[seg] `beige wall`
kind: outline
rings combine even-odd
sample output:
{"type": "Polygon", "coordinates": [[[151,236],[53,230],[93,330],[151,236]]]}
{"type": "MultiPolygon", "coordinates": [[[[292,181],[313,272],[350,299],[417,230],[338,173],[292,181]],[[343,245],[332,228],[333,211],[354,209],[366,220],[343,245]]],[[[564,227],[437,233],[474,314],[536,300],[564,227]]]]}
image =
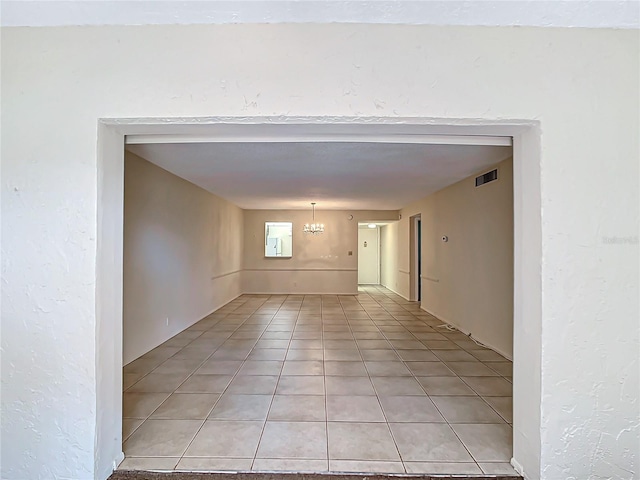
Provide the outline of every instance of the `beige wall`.
{"type": "Polygon", "coordinates": [[[402,217],[398,222],[388,225],[383,230],[381,241],[382,243],[381,253],[382,271],[383,271],[381,284],[408,300],[410,299],[410,244],[411,220],[409,217],[418,213],[424,208],[425,199],[411,205],[414,209],[410,215],[405,212],[406,208],[402,210],[402,217]]]}
{"type": "Polygon", "coordinates": [[[358,267],[357,246],[358,221],[379,220],[392,220],[398,217],[398,211],[330,211],[316,210],[316,221],[325,224],[325,233],[318,236],[304,234],[302,230],[304,224],[311,221],[311,209],[307,210],[244,210],[244,251],[243,292],[248,293],[318,293],[353,294],[357,292],[357,271],[358,267]],[[264,258],[264,225],[265,221],[293,221],[293,253],[291,258],[264,258]]]}
{"type": "MultiPolygon", "coordinates": [[[[509,358],[513,357],[513,176],[512,159],[498,164],[498,181],[475,188],[475,175],[431,195],[402,209],[402,218],[398,223],[397,235],[388,227],[384,243],[391,245],[397,240],[397,269],[385,268],[385,281],[392,287],[397,284],[397,292],[409,299],[410,243],[410,217],[421,213],[422,229],[422,308],[496,350],[509,358]],[[441,241],[446,234],[448,242],[441,241]]],[[[386,264],[391,268],[393,260],[386,260],[386,264]]],[[[385,248],[387,258],[392,254],[385,248]]]]}
{"type": "Polygon", "coordinates": [[[398,268],[398,259],[399,255],[398,248],[398,242],[399,222],[395,222],[381,227],[380,234],[380,256],[381,264],[380,268],[381,280],[381,284],[394,292],[398,293],[399,289],[398,268]]]}
{"type": "Polygon", "coordinates": [[[124,262],[123,345],[123,363],[128,363],[194,323],[240,294],[242,235],[242,209],[132,154],[127,152],[125,163],[124,262]]]}

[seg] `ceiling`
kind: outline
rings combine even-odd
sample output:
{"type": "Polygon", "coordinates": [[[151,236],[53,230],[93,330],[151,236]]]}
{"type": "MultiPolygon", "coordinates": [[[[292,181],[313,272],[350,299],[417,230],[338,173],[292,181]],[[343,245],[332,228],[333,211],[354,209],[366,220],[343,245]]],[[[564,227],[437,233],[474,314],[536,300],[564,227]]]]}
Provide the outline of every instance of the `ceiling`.
{"type": "Polygon", "coordinates": [[[255,142],[219,142],[213,143],[138,144],[126,146],[128,150],[182,178],[232,202],[244,209],[310,209],[310,202],[315,201],[318,209],[380,210],[397,210],[436,191],[483,170],[511,156],[511,147],[503,146],[447,145],[395,143],[335,142],[255,142]]]}
{"type": "Polygon", "coordinates": [[[640,4],[637,0],[581,0],[563,1],[523,0],[515,1],[493,0],[377,0],[373,1],[351,0],[265,0],[249,1],[227,0],[173,0],[165,1],[109,0],[102,1],[88,0],[2,0],[2,26],[122,25],[175,24],[299,23],[358,23],[436,25],[518,26],[606,28],[639,28],[640,4]]]}

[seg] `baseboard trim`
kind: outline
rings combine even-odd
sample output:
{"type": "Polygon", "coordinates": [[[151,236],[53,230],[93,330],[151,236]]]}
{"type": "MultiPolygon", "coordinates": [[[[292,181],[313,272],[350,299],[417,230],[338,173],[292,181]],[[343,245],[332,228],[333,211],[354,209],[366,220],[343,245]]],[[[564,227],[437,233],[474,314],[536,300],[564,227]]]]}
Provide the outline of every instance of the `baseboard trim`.
{"type": "Polygon", "coordinates": [[[189,328],[205,318],[210,315],[214,313],[221,308],[225,306],[229,303],[233,301],[246,293],[247,292],[241,292],[236,295],[210,311],[199,319],[195,321],[188,327],[186,328],[189,328]]]}
{"type": "Polygon", "coordinates": [[[488,348],[509,360],[513,361],[512,355],[508,355],[499,349],[480,340],[474,337],[472,333],[462,328],[454,322],[448,319],[442,317],[438,315],[426,308],[420,305],[420,309],[428,313],[444,323],[450,325],[458,330],[462,333],[483,344],[488,348]]]}
{"type": "Polygon", "coordinates": [[[359,270],[356,268],[323,268],[318,268],[251,268],[243,269],[242,272],[356,272],[359,270]]]}
{"type": "Polygon", "coordinates": [[[253,291],[247,291],[242,293],[246,295],[337,295],[335,296],[344,295],[357,295],[358,293],[357,291],[351,292],[321,292],[313,291],[315,292],[307,291],[301,292],[281,291],[275,292],[253,291]]]}
{"type": "Polygon", "coordinates": [[[529,477],[525,474],[524,469],[520,463],[514,458],[511,458],[510,463],[516,472],[517,473],[522,476],[525,480],[529,480],[529,477]]]}
{"type": "Polygon", "coordinates": [[[116,470],[119,465],[124,461],[125,456],[123,452],[120,452],[113,462],[113,467],[112,472],[116,470]]]}
{"type": "Polygon", "coordinates": [[[405,300],[407,301],[411,301],[409,298],[400,293],[393,289],[388,286],[382,284],[380,285],[386,288],[395,294],[401,297],[405,300]]]}
{"type": "Polygon", "coordinates": [[[216,307],[209,311],[192,322],[191,322],[184,328],[170,337],[161,342],[147,351],[139,355],[139,356],[123,365],[124,367],[141,357],[150,351],[156,348],[163,343],[169,340],[175,336],[183,332],[210,315],[214,313],[218,310],[247,292],[241,292],[231,298],[226,300],[222,303],[216,307]]]}

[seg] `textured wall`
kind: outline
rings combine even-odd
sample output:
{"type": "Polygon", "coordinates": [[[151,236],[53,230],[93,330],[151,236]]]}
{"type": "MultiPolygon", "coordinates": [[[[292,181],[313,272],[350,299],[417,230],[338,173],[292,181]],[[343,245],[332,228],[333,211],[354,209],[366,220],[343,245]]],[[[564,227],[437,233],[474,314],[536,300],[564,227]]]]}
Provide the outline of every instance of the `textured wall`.
{"type": "Polygon", "coordinates": [[[625,0],[553,2],[484,0],[480,2],[442,1],[432,0],[428,2],[383,0],[368,2],[352,0],[328,0],[312,2],[299,0],[271,2],[240,2],[232,0],[220,0],[205,2],[194,0],[180,2],[180,7],[176,9],[176,1],[145,3],[129,1],[122,7],[122,1],[87,2],[82,0],[42,1],[3,0],[2,26],[107,25],[265,23],[360,23],[454,25],[575,27],[600,27],[639,28],[640,15],[633,1],[625,0]]]}
{"type": "Polygon", "coordinates": [[[485,120],[526,119],[539,121],[540,137],[517,145],[515,159],[527,157],[527,163],[515,165],[515,185],[529,193],[516,201],[516,212],[541,200],[542,217],[527,213],[534,222],[515,225],[530,235],[517,235],[516,248],[528,271],[540,274],[522,288],[541,289],[542,296],[523,297],[523,322],[515,325],[522,352],[515,369],[516,456],[532,479],[628,478],[638,474],[638,258],[639,57],[638,32],[609,30],[336,25],[231,25],[201,26],[46,28],[2,28],[2,477],[7,479],[102,478],[117,452],[101,448],[102,434],[118,439],[96,409],[106,372],[96,373],[95,363],[110,342],[97,334],[96,295],[98,204],[97,119],[104,118],[240,116],[279,115],[418,117],[485,120]]]}

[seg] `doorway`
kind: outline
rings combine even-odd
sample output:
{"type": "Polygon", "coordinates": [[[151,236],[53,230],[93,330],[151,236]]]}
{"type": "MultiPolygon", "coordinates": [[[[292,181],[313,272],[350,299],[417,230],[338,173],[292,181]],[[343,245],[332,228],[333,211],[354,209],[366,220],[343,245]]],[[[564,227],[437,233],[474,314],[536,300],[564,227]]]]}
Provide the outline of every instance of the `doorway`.
{"type": "Polygon", "coordinates": [[[422,237],[421,226],[421,216],[420,214],[410,217],[410,277],[411,295],[410,300],[419,302],[421,301],[422,287],[422,264],[421,241],[422,237]]]}
{"type": "MultiPolygon", "coordinates": [[[[539,331],[541,322],[540,302],[541,294],[540,270],[541,246],[539,241],[541,228],[539,150],[538,124],[522,122],[487,123],[464,120],[450,120],[382,118],[363,123],[362,119],[354,118],[328,119],[310,117],[306,119],[278,119],[279,124],[268,118],[251,118],[232,125],[228,119],[209,118],[199,122],[200,131],[207,130],[209,135],[233,137],[233,141],[246,141],[265,134],[263,125],[268,124],[276,129],[268,131],[267,136],[294,138],[298,141],[338,141],[347,134],[362,141],[374,142],[382,136],[418,138],[438,134],[477,136],[498,135],[513,137],[514,149],[515,274],[514,279],[514,384],[513,463],[521,472],[525,466],[534,472],[540,456],[540,371],[525,375],[524,365],[535,364],[541,350],[539,331]],[[527,376],[529,381],[517,381],[527,376]]],[[[123,148],[126,135],[150,136],[184,133],[185,125],[194,120],[178,119],[171,121],[114,119],[100,122],[98,170],[98,209],[97,348],[96,359],[98,411],[96,430],[97,471],[105,472],[122,458],[121,420],[122,416],[122,297],[122,236],[123,148]]]]}
{"type": "Polygon", "coordinates": [[[358,285],[376,285],[380,284],[380,247],[379,242],[380,228],[374,223],[362,224],[358,226],[358,285]]]}

